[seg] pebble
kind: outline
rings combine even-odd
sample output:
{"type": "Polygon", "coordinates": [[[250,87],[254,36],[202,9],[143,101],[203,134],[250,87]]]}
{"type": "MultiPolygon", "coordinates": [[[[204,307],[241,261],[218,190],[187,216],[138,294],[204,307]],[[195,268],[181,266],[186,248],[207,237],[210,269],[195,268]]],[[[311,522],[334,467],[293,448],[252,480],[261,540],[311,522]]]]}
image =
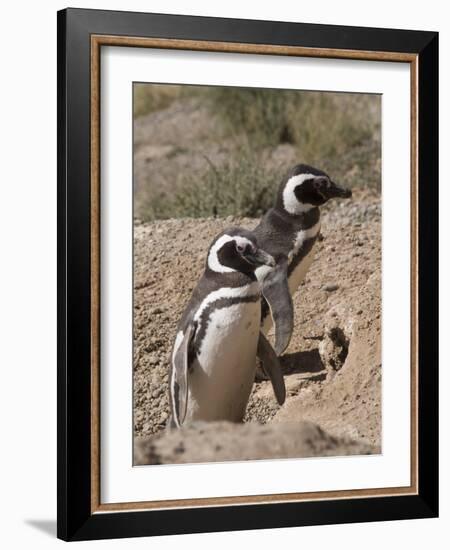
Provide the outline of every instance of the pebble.
{"type": "Polygon", "coordinates": [[[152,380],[151,378],[152,385],[158,386],[159,385],[162,383],[161,377],[157,374],[159,373],[154,372],[152,375],[152,380]]]}
{"type": "Polygon", "coordinates": [[[325,291],[330,292],[336,291],[339,287],[340,286],[334,283],[328,283],[330,284],[326,284],[323,288],[325,291]]]}
{"type": "Polygon", "coordinates": [[[152,392],[152,397],[155,398],[156,398],[161,395],[162,392],[163,394],[163,388],[161,387],[156,389],[152,392]]]}

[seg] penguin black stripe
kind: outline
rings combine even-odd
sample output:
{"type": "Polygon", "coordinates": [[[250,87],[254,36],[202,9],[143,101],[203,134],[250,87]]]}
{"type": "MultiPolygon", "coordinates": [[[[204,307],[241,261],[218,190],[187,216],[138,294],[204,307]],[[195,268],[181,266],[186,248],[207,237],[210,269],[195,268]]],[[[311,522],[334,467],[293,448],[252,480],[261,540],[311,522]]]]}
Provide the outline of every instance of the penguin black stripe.
{"type": "Polygon", "coordinates": [[[260,293],[248,296],[236,297],[224,297],[210,303],[202,312],[199,320],[193,347],[193,351],[197,354],[199,354],[201,350],[201,346],[207,330],[210,320],[211,314],[217,310],[227,308],[237,304],[244,303],[258,302],[261,296],[260,293]]]}
{"type": "Polygon", "coordinates": [[[277,215],[271,220],[274,226],[278,229],[284,229],[288,223],[290,227],[295,226],[296,230],[303,229],[308,229],[314,226],[320,220],[320,211],[318,207],[314,207],[307,211],[299,214],[292,214],[284,210],[275,209],[271,212],[277,215]]]}
{"type": "Polygon", "coordinates": [[[220,288],[239,289],[257,280],[253,273],[252,276],[246,275],[239,272],[223,273],[218,273],[213,271],[207,267],[204,273],[194,291],[179,322],[178,330],[184,330],[184,327],[189,323],[204,301],[210,294],[220,288]]]}
{"type": "Polygon", "coordinates": [[[258,243],[264,243],[265,250],[277,259],[283,255],[288,256],[293,249],[295,239],[300,231],[306,231],[317,225],[320,220],[320,213],[319,208],[314,208],[309,211],[297,216],[290,215],[289,213],[282,212],[275,209],[270,209],[262,219],[254,231],[258,243]]]}
{"type": "Polygon", "coordinates": [[[292,258],[289,264],[288,271],[288,278],[296,268],[301,262],[311,251],[317,239],[318,234],[313,237],[305,240],[302,245],[297,252],[292,258]]]}

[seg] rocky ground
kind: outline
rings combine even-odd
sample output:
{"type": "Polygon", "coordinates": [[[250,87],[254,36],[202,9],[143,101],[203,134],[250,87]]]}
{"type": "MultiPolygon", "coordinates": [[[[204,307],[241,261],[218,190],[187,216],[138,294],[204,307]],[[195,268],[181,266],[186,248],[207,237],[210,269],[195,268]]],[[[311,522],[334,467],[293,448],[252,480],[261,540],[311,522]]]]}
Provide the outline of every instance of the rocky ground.
{"type": "Polygon", "coordinates": [[[282,423],[281,425],[269,424],[263,425],[252,422],[237,425],[229,422],[200,422],[187,426],[180,430],[172,430],[162,436],[138,439],[135,448],[135,465],[191,463],[238,460],[261,459],[337,456],[361,454],[373,454],[377,450],[373,446],[345,437],[334,437],[325,432],[315,424],[307,421],[282,423]]]}
{"type": "Polygon", "coordinates": [[[251,427],[218,425],[194,427],[176,435],[163,431],[169,415],[168,391],[167,387],[171,348],[178,320],[203,268],[207,248],[215,234],[230,225],[238,225],[252,229],[258,221],[251,219],[174,219],[142,224],[136,219],[134,237],[135,264],[134,323],[134,418],[136,442],[136,462],[145,463],[206,461],[249,458],[268,458],[268,445],[272,449],[270,457],[307,456],[380,452],[381,438],[381,207],[379,195],[367,190],[355,190],[352,201],[332,202],[323,213],[322,240],[317,243],[315,259],[305,280],[295,296],[295,330],[289,347],[282,358],[288,398],[282,408],[277,405],[269,382],[255,383],[244,421],[251,427]],[[230,446],[214,444],[214,438],[222,438],[229,438],[230,446]],[[242,449],[240,456],[229,453],[229,448],[242,449]],[[289,443],[295,433],[299,434],[296,446],[289,443]],[[258,442],[265,433],[271,444],[258,442]]]}

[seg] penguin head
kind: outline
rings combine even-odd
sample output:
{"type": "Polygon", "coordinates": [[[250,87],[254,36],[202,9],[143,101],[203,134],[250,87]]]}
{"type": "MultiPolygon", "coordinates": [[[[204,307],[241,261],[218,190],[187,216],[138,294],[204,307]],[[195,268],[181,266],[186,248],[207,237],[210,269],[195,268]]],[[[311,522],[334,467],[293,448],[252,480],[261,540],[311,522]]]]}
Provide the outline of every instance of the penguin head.
{"type": "Polygon", "coordinates": [[[246,274],[252,274],[259,267],[263,265],[274,267],[276,262],[273,257],[258,247],[256,239],[250,231],[240,228],[233,227],[225,230],[217,236],[211,245],[208,253],[207,262],[207,268],[215,272],[224,273],[237,271],[246,274]]]}
{"type": "Polygon", "coordinates": [[[278,190],[277,207],[286,211],[290,214],[296,215],[301,214],[311,209],[322,205],[332,198],[350,198],[352,194],[351,190],[342,187],[333,182],[329,176],[324,172],[313,167],[303,164],[298,164],[292,168],[278,190]]]}

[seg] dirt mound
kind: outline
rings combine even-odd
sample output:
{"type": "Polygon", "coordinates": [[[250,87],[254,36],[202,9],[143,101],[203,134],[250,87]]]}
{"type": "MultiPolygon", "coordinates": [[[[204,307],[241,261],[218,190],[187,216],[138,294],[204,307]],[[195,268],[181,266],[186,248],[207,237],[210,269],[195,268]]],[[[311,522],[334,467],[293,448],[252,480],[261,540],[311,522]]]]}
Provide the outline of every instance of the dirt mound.
{"type": "Polygon", "coordinates": [[[311,422],[288,423],[278,426],[271,424],[264,426],[255,423],[241,424],[233,424],[229,422],[201,422],[176,430],[167,431],[157,436],[138,439],[135,446],[135,465],[156,464],[171,464],[265,459],[278,458],[300,458],[320,456],[339,456],[357,454],[373,454],[377,450],[369,445],[346,438],[337,438],[330,435],[311,422]]]}
{"type": "Polygon", "coordinates": [[[291,397],[282,409],[278,411],[273,421],[274,423],[298,420],[310,420],[317,423],[331,434],[338,437],[349,437],[369,443],[379,448],[381,443],[381,339],[380,301],[373,299],[380,297],[380,273],[373,273],[362,288],[348,292],[345,298],[330,308],[326,315],[322,337],[319,342],[318,353],[326,374],[320,382],[291,397]]]}
{"type": "MultiPolygon", "coordinates": [[[[310,420],[334,436],[361,440],[379,449],[381,442],[381,359],[380,355],[381,259],[381,226],[379,197],[369,192],[356,190],[352,201],[334,202],[324,211],[322,225],[323,238],[316,246],[315,258],[307,277],[294,298],[295,314],[295,327],[292,340],[282,359],[287,391],[286,403],[281,408],[277,405],[269,382],[255,383],[246,414],[246,421],[275,424],[310,420]]],[[[223,219],[185,219],[160,221],[143,224],[136,220],[134,238],[135,250],[134,372],[135,436],[150,436],[164,429],[169,413],[167,388],[171,348],[178,320],[203,269],[207,249],[213,237],[227,226],[238,225],[252,229],[258,220],[229,218],[223,219]]]]}

